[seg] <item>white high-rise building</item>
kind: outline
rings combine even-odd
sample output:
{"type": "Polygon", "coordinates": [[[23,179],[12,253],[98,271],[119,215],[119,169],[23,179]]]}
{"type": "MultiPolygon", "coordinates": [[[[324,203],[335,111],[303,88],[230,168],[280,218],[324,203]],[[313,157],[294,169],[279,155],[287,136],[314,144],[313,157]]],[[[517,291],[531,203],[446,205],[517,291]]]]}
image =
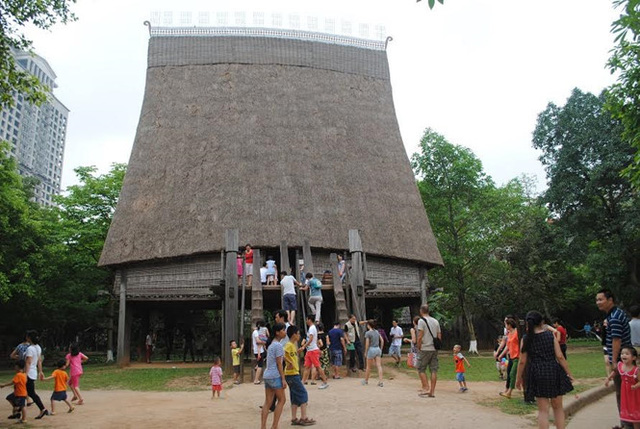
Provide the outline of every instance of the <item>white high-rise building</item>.
{"type": "MultiPolygon", "coordinates": [[[[52,195],[61,193],[61,178],[69,109],[64,106],[51,92],[47,101],[40,106],[33,105],[25,100],[21,94],[16,94],[14,106],[2,108],[0,120],[0,140],[9,142],[10,148],[10,156],[16,158],[20,174],[26,177],[36,177],[40,182],[35,188],[34,193],[35,201],[44,205],[53,205],[52,195]]],[[[14,57],[19,68],[37,77],[44,84],[52,89],[57,87],[55,81],[56,75],[45,59],[37,55],[24,52],[14,52],[14,57]]]]}

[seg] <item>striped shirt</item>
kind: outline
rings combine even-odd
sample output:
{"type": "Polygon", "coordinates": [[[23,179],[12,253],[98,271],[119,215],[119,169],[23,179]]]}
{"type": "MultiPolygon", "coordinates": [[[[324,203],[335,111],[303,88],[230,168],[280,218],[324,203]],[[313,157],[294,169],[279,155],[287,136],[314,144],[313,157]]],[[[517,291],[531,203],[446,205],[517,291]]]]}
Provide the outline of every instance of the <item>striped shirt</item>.
{"type": "Polygon", "coordinates": [[[614,338],[621,338],[621,346],[627,345],[631,345],[629,322],[629,320],[625,312],[617,307],[614,307],[609,313],[606,318],[607,323],[606,332],[606,344],[609,362],[612,362],[612,343],[614,338]]]}

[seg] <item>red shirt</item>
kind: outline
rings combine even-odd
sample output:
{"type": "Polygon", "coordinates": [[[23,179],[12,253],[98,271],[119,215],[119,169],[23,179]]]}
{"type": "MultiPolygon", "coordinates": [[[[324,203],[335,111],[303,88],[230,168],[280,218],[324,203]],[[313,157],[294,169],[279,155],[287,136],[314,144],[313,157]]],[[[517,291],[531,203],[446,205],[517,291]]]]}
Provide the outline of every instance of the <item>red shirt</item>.
{"type": "Polygon", "coordinates": [[[562,326],[560,325],[556,328],[559,333],[560,333],[560,337],[559,344],[562,345],[566,344],[567,332],[565,328],[562,326]]]}
{"type": "Polygon", "coordinates": [[[253,251],[252,249],[248,251],[245,251],[245,260],[247,264],[253,264],[253,251]]]}

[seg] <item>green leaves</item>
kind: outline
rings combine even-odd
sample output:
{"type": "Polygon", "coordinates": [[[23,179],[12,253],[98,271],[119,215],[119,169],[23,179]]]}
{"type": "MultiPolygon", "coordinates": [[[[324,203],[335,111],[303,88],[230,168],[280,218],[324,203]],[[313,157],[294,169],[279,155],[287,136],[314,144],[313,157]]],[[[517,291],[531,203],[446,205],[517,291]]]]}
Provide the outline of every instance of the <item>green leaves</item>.
{"type": "MultiPolygon", "coordinates": [[[[435,0],[428,0],[428,4],[430,9],[434,9],[433,8],[435,5],[435,0]]],[[[444,0],[439,0],[437,1],[441,4],[444,4],[444,0]]],[[[416,0],[416,2],[420,2],[422,0],[416,0]]]]}

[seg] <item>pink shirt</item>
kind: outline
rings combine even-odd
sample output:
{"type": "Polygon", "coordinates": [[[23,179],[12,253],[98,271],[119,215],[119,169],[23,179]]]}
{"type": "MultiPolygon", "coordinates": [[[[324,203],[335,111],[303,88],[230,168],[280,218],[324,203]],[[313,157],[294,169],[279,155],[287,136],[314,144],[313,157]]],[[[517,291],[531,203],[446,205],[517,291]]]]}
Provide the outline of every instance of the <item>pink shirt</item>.
{"type": "Polygon", "coordinates": [[[74,376],[83,374],[82,363],[82,359],[88,358],[84,354],[80,353],[75,356],[67,353],[66,358],[69,362],[70,370],[70,376],[74,376]]]}
{"type": "Polygon", "coordinates": [[[221,367],[217,366],[213,366],[210,371],[211,383],[213,385],[221,385],[222,383],[222,371],[221,367]]]}

